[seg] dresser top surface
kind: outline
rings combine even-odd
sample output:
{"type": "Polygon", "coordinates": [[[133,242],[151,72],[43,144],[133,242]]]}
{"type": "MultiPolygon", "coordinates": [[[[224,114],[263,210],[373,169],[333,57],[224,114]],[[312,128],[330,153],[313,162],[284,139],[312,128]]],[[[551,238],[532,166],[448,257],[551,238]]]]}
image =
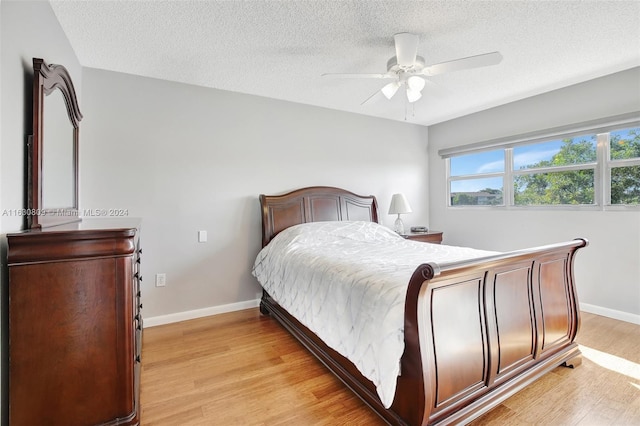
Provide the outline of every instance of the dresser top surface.
{"type": "Polygon", "coordinates": [[[26,230],[18,233],[7,234],[7,261],[9,266],[21,264],[77,259],[85,259],[109,256],[127,256],[135,252],[141,223],[139,219],[125,218],[127,219],[94,219],[46,228],[26,230]]]}
{"type": "Polygon", "coordinates": [[[40,234],[39,235],[59,234],[72,232],[93,231],[112,231],[134,229],[140,230],[141,226],[141,219],[137,218],[111,218],[107,219],[83,219],[82,221],[44,228],[30,229],[18,232],[7,234],[8,237],[40,234]]]}

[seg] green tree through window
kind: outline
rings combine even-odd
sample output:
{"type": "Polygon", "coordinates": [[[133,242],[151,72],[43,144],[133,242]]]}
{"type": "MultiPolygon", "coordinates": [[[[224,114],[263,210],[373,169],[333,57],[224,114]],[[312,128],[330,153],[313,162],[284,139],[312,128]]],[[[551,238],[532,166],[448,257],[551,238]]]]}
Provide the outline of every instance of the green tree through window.
{"type": "MultiPolygon", "coordinates": [[[[518,175],[514,177],[514,200],[516,205],[538,205],[561,204],[577,205],[594,203],[594,169],[585,169],[583,170],[536,173],[518,175]]],[[[561,149],[549,160],[543,160],[533,164],[522,167],[522,169],[535,169],[588,163],[596,161],[596,135],[587,138],[577,140],[573,138],[563,139],[561,149]]]]}
{"type": "Polygon", "coordinates": [[[452,193],[451,201],[451,205],[455,206],[468,205],[501,205],[503,201],[502,190],[498,189],[486,188],[484,189],[470,193],[452,193]]]}
{"type": "MultiPolygon", "coordinates": [[[[640,166],[614,167],[611,169],[611,204],[640,204],[640,166]]],[[[636,158],[640,158],[640,128],[634,128],[625,134],[621,132],[611,132],[610,151],[611,160],[622,160],[636,158]]]]}

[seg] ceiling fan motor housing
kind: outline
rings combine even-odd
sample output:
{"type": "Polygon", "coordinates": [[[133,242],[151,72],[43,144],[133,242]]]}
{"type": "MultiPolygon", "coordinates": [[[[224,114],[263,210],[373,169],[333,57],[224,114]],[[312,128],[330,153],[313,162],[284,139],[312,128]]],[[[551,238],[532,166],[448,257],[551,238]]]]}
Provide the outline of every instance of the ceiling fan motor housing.
{"type": "Polygon", "coordinates": [[[420,56],[416,56],[413,64],[408,66],[403,66],[398,64],[397,57],[395,56],[388,60],[387,65],[387,71],[391,73],[392,72],[397,74],[401,72],[414,73],[419,73],[423,70],[425,66],[425,62],[424,58],[420,56]]]}
{"type": "Polygon", "coordinates": [[[423,57],[416,55],[412,65],[400,65],[397,60],[397,56],[390,58],[387,63],[387,69],[389,74],[396,74],[397,81],[389,84],[382,88],[383,94],[390,100],[400,86],[405,86],[407,91],[407,97],[410,103],[417,101],[422,96],[421,92],[425,85],[425,81],[421,75],[421,73],[425,66],[425,61],[423,57]]]}

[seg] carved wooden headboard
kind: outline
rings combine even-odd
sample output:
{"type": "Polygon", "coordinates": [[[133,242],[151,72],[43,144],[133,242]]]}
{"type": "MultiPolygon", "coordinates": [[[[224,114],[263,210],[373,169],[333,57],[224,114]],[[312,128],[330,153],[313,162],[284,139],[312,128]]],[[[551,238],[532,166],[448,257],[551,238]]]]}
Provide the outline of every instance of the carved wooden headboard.
{"type": "Polygon", "coordinates": [[[378,208],[375,196],[362,196],[339,188],[315,186],[303,188],[281,195],[260,195],[260,199],[262,219],[263,247],[267,245],[275,235],[284,229],[302,223],[324,221],[370,221],[378,223],[378,208]]]}

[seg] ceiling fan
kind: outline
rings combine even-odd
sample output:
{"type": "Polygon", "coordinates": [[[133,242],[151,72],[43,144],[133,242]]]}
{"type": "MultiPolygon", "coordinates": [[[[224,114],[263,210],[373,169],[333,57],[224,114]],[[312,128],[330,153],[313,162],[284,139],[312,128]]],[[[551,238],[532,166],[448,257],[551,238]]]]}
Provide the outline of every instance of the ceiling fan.
{"type": "MultiPolygon", "coordinates": [[[[400,87],[405,87],[408,102],[413,103],[420,99],[426,82],[425,77],[461,70],[493,65],[500,63],[503,57],[498,51],[449,61],[427,66],[423,57],[417,55],[418,36],[410,33],[399,33],[394,35],[396,55],[388,60],[386,73],[376,74],[322,73],[322,77],[393,79],[380,90],[387,99],[391,99],[396,93],[400,87]]],[[[371,97],[363,102],[364,105],[371,97]]]]}

